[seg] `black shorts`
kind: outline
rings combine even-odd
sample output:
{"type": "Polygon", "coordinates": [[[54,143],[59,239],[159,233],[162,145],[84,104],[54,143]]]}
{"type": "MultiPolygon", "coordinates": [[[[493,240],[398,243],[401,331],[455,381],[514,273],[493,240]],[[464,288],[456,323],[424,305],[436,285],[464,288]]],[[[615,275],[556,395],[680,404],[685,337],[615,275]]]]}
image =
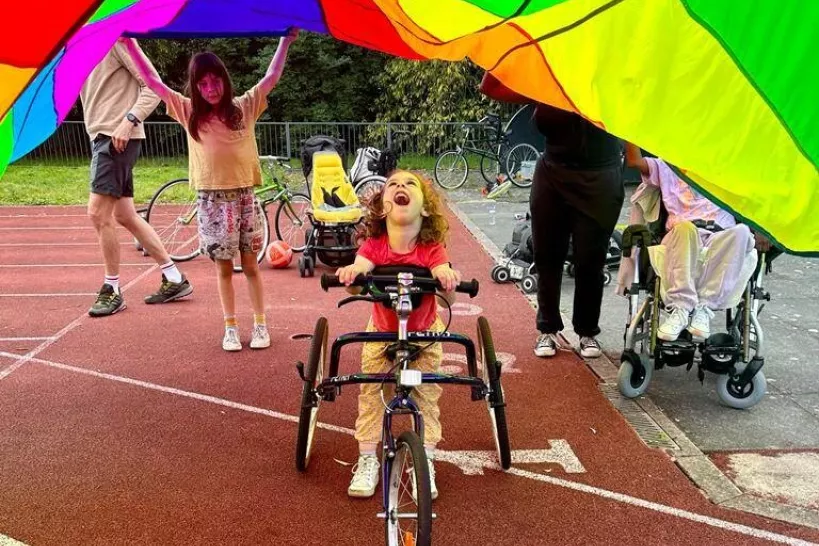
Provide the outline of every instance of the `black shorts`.
{"type": "Polygon", "coordinates": [[[110,136],[99,134],[92,143],[92,158],[90,170],[90,185],[92,193],[108,195],[118,198],[134,196],[133,175],[133,169],[141,149],[141,139],[130,139],[124,151],[118,153],[114,147],[110,136]]]}

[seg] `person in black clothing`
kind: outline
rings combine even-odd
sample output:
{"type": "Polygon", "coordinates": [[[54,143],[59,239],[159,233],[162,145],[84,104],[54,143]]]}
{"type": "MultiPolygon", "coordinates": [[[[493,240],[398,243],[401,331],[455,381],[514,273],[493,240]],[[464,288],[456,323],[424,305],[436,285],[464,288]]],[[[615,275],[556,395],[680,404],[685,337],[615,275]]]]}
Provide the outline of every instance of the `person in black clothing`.
{"type": "MultiPolygon", "coordinates": [[[[575,287],[572,322],[575,331],[580,338],[580,355],[587,358],[599,357],[602,351],[595,337],[600,333],[599,322],[603,292],[603,271],[609,241],[620,213],[625,195],[622,179],[622,142],[577,114],[544,104],[538,104],[535,110],[535,122],[546,141],[544,152],[536,164],[530,200],[535,268],[538,273],[538,308],[536,325],[539,332],[534,351],[539,358],[553,356],[556,352],[555,335],[564,328],[559,309],[562,276],[570,239],[572,244],[575,263],[575,287]]],[[[487,73],[481,86],[481,91],[494,98],[511,102],[532,102],[507,88],[487,73]]]]}

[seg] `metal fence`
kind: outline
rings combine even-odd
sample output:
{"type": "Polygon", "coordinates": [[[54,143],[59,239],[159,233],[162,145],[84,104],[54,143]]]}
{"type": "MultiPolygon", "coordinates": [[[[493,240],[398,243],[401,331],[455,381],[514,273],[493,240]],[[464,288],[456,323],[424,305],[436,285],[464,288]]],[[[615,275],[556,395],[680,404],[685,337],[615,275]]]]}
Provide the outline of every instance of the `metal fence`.
{"type": "MultiPolygon", "coordinates": [[[[403,154],[433,155],[462,141],[465,126],[475,128],[478,135],[487,126],[476,123],[373,123],[339,122],[318,123],[304,122],[258,122],[256,126],[256,134],[260,155],[276,155],[298,158],[302,142],[310,136],[325,135],[343,139],[347,152],[353,154],[357,148],[372,146],[382,149],[389,146],[403,154]]],[[[82,122],[69,121],[61,124],[53,135],[45,142],[26,156],[26,160],[36,161],[59,162],[87,161],[91,154],[90,142],[82,122]]],[[[188,152],[186,135],[182,127],[176,122],[145,122],[146,138],[141,154],[142,158],[162,161],[186,156],[188,152]]]]}

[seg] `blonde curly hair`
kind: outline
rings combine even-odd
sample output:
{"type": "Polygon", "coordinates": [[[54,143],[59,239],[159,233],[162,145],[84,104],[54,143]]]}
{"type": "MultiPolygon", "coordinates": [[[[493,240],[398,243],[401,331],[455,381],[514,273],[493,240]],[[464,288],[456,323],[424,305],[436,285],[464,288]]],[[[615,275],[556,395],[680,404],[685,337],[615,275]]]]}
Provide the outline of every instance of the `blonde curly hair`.
{"type": "MultiPolygon", "coordinates": [[[[423,217],[420,231],[416,243],[420,244],[439,243],[445,245],[449,230],[448,222],[443,213],[443,207],[440,196],[434,188],[431,180],[421,173],[417,172],[398,169],[391,172],[388,179],[403,173],[409,173],[415,177],[421,182],[420,186],[424,199],[424,209],[428,215],[423,217]]],[[[386,211],[384,211],[383,194],[386,183],[379,192],[374,193],[366,203],[367,211],[364,221],[364,229],[359,232],[359,239],[361,240],[379,237],[387,233],[386,211]]]]}

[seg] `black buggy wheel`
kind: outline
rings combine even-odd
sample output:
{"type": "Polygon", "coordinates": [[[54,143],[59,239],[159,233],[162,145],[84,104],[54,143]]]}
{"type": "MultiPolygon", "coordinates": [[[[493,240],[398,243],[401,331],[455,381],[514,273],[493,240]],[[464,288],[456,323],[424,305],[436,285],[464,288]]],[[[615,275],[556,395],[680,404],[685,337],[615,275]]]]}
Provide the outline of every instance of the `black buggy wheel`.
{"type": "Polygon", "coordinates": [[[489,390],[486,400],[491,422],[499,461],[502,468],[507,469],[511,467],[511,451],[508,432],[503,391],[500,378],[500,363],[497,361],[489,324],[485,317],[478,317],[478,342],[482,367],[483,379],[489,390]]]}
{"type": "Polygon", "coordinates": [[[326,318],[320,317],[316,324],[313,335],[305,373],[305,381],[302,394],[298,426],[298,433],[296,451],[296,466],[299,471],[305,471],[309,464],[317,421],[317,417],[321,398],[316,390],[322,381],[324,376],[328,335],[328,323],[326,318]]]}

